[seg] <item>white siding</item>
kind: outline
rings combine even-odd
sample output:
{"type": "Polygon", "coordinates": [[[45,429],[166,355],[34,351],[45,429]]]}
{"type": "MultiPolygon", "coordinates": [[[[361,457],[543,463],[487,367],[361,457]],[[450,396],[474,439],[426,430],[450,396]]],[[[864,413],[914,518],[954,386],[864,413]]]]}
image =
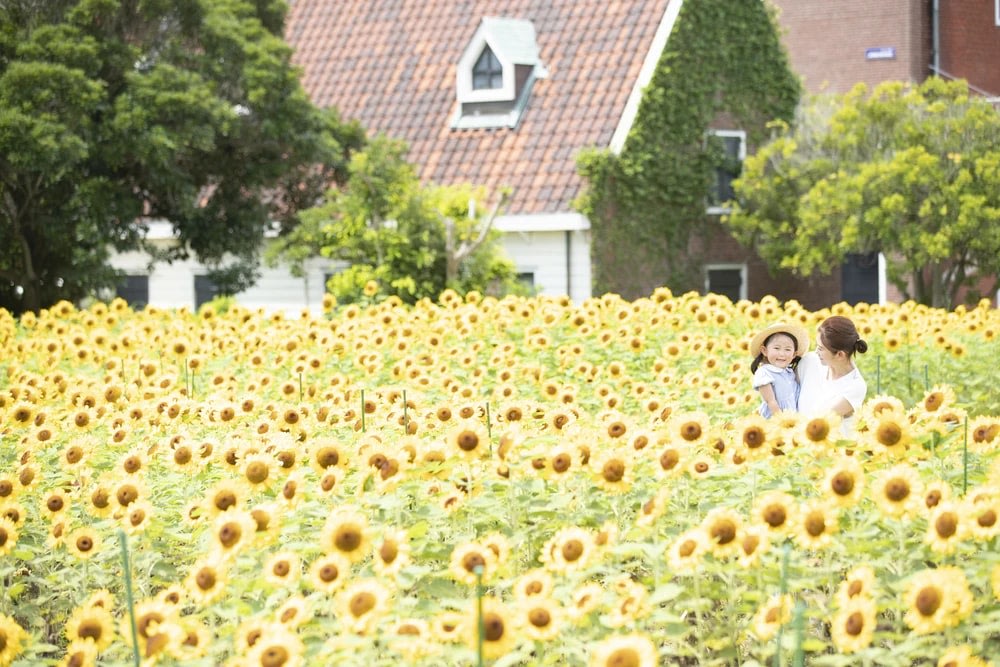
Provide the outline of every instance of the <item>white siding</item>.
{"type": "Polygon", "coordinates": [[[560,295],[567,294],[575,301],[581,301],[591,296],[590,240],[588,230],[534,231],[506,232],[502,238],[506,252],[517,267],[518,272],[533,273],[535,286],[539,293],[549,295],[560,295]],[[569,241],[569,259],[567,263],[567,237],[569,241]]]}

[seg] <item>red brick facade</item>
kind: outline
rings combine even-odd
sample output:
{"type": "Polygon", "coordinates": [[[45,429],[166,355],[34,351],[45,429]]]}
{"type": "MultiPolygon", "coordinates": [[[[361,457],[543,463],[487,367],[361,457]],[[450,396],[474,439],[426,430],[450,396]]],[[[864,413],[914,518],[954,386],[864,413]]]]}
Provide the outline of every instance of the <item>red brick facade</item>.
{"type": "Polygon", "coordinates": [[[940,53],[938,61],[939,72],[944,76],[966,79],[974,89],[989,97],[1000,97],[1000,28],[997,24],[997,0],[963,0],[959,2],[941,0],[939,14],[939,33],[940,53]]]}

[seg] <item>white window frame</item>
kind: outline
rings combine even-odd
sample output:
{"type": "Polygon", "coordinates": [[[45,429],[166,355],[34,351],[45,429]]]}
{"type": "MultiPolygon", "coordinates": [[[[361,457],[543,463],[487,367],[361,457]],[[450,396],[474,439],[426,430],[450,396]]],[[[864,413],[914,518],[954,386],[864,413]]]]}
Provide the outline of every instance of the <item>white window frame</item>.
{"type": "MultiPolygon", "coordinates": [[[[708,135],[723,137],[736,137],[740,139],[738,153],[738,157],[741,163],[746,160],[746,132],[742,130],[733,130],[713,129],[708,131],[708,135]]],[[[729,213],[732,209],[712,204],[706,208],[706,213],[710,215],[721,215],[729,213]]]]}
{"type": "Polygon", "coordinates": [[[994,0],[995,8],[995,25],[1000,27],[1000,0],[994,0]]]}
{"type": "Polygon", "coordinates": [[[704,265],[703,269],[704,275],[704,294],[710,293],[710,272],[714,270],[739,270],[741,279],[739,299],[747,299],[748,290],[747,273],[747,267],[746,263],[712,263],[704,265]]]}

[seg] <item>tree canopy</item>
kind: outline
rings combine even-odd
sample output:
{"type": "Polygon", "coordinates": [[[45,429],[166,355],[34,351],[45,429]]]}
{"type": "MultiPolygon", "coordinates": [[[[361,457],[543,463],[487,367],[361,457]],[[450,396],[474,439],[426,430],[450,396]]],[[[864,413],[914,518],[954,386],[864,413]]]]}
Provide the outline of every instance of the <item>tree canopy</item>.
{"type": "Polygon", "coordinates": [[[235,293],[255,282],[264,232],[275,224],[294,227],[298,210],[313,205],[330,183],[344,178],[349,151],[364,143],[363,131],[355,124],[343,124],[333,112],[317,110],[305,94],[282,37],[286,5],[280,0],[7,0],[0,10],[0,240],[0,306],[17,313],[42,308],[60,299],[76,300],[119,281],[107,261],[112,250],[152,249],[143,239],[151,221],[169,222],[179,243],[152,256],[167,261],[192,255],[208,266],[221,293],[235,293]]]}
{"type": "Polygon", "coordinates": [[[448,186],[421,183],[413,166],[406,161],[407,144],[378,134],[350,158],[346,183],[330,189],[323,204],[300,213],[301,224],[269,245],[266,256],[269,263],[287,262],[294,274],[302,274],[305,259],[319,255],[340,260],[349,265],[329,279],[328,290],[343,304],[394,296],[409,304],[423,298],[437,298],[447,287],[462,293],[472,290],[500,293],[518,290],[515,267],[502,250],[498,231],[491,225],[506,200],[506,192],[498,193],[490,211],[487,190],[467,184],[448,186]]]}
{"type": "Polygon", "coordinates": [[[696,248],[717,229],[705,216],[718,168],[726,161],[720,146],[711,138],[710,126],[745,131],[750,145],[766,138],[766,124],[775,118],[791,119],[799,101],[801,86],[791,71],[773,19],[765,2],[734,2],[730,0],[690,0],[684,3],[650,82],[644,91],[637,117],[620,154],[597,149],[581,152],[577,169],[587,181],[587,190],[576,204],[591,222],[594,289],[597,293],[612,291],[631,298],[647,295],[656,287],[665,284],[677,290],[700,289],[702,260],[696,248]]]}
{"type": "Polygon", "coordinates": [[[861,84],[845,96],[819,98],[803,109],[794,125],[778,124],[774,138],[745,162],[742,176],[733,184],[737,200],[724,224],[743,242],[754,247],[771,268],[788,269],[802,276],[818,271],[828,273],[851,253],[884,253],[888,278],[906,297],[933,306],[953,307],[963,287],[970,289],[969,298],[979,298],[975,288],[987,278],[995,291],[1000,257],[1000,115],[987,100],[969,95],[966,82],[931,78],[918,86],[889,81],[871,90],[861,84]]]}

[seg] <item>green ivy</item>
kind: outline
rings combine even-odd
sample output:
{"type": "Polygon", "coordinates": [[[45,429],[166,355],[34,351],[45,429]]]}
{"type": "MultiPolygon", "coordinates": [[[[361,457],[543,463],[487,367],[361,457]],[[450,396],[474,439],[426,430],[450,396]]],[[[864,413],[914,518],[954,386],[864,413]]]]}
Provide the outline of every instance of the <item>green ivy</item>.
{"type": "Polygon", "coordinates": [[[791,120],[801,95],[801,85],[789,68],[787,56],[778,36],[771,8],[761,0],[686,0],[652,78],[644,92],[634,124],[619,155],[607,149],[586,149],[578,157],[578,170],[589,184],[575,205],[591,222],[594,293],[616,292],[629,299],[647,295],[657,286],[666,285],[678,292],[701,288],[702,253],[712,233],[720,228],[704,214],[715,179],[715,168],[724,160],[719,145],[706,139],[709,126],[745,130],[750,147],[764,140],[767,123],[775,119],[791,120]]]}

